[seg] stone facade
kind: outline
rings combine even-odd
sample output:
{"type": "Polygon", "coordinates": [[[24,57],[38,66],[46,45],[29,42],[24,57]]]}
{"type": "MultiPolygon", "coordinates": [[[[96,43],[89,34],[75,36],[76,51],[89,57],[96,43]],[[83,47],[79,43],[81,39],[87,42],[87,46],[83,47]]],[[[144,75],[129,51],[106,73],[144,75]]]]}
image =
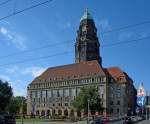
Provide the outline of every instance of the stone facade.
{"type": "Polygon", "coordinates": [[[27,89],[28,94],[27,99],[27,114],[31,114],[42,115],[42,116],[47,115],[52,116],[56,115],[69,116],[82,116],[84,111],[76,111],[76,109],[72,107],[71,103],[80,92],[80,88],[89,85],[93,85],[97,87],[99,95],[102,101],[102,106],[104,109],[103,113],[117,113],[122,115],[127,114],[129,110],[134,112],[135,103],[136,91],[133,85],[132,79],[124,72],[118,67],[104,68],[102,66],[102,60],[100,56],[99,50],[100,44],[97,37],[97,30],[95,26],[94,21],[88,11],[86,11],[81,19],[79,29],[77,32],[77,37],[75,45],[75,64],[66,65],[55,67],[49,68],[42,74],[38,77],[33,80],[29,85],[27,89]]]}
{"type": "Polygon", "coordinates": [[[54,68],[56,69],[50,68],[40,76],[38,77],[29,85],[28,90],[28,114],[33,114],[32,111],[35,114],[46,115],[44,114],[57,115],[70,115],[71,111],[74,116],[75,114],[75,110],[71,105],[72,100],[79,94],[81,86],[82,87],[88,85],[95,85],[98,89],[98,91],[100,94],[101,99],[103,99],[103,107],[106,108],[106,92],[105,94],[106,88],[106,82],[107,84],[106,76],[102,69],[97,61],[88,61],[86,62],[82,62],[77,64],[67,65],[60,67],[59,67],[54,68]],[[53,73],[57,73],[56,75],[53,73]]]}
{"type": "Polygon", "coordinates": [[[135,112],[136,100],[136,90],[133,84],[133,80],[124,72],[118,67],[114,67],[110,68],[106,68],[105,71],[106,75],[107,73],[108,79],[108,86],[109,88],[108,93],[109,91],[108,100],[108,113],[118,113],[122,115],[127,114],[129,111],[134,113],[135,112]]]}

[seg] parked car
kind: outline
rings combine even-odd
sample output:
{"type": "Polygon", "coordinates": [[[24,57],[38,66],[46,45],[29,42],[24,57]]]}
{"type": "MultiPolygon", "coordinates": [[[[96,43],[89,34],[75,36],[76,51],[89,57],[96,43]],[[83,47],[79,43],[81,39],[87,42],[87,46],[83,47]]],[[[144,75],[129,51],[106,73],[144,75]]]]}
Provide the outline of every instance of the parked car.
{"type": "Polygon", "coordinates": [[[134,122],[135,122],[139,119],[135,116],[131,116],[131,120],[134,122]]]}
{"type": "Polygon", "coordinates": [[[7,113],[3,112],[4,113],[0,113],[0,124],[16,124],[15,118],[11,115],[7,113]]]}
{"type": "Polygon", "coordinates": [[[102,117],[98,116],[94,117],[94,118],[89,120],[89,124],[104,124],[102,121],[102,117]]]}
{"type": "Polygon", "coordinates": [[[107,117],[103,117],[101,120],[104,124],[109,122],[109,119],[107,117]]]}
{"type": "Polygon", "coordinates": [[[125,117],[123,123],[124,124],[133,124],[132,119],[131,121],[131,117],[125,117]]]}

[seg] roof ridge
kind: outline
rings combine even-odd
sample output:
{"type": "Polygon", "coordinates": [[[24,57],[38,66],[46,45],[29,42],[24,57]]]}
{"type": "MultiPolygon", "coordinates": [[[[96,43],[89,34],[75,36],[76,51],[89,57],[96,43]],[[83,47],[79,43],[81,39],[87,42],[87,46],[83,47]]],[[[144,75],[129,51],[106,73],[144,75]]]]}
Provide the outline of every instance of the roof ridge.
{"type": "Polygon", "coordinates": [[[68,66],[77,65],[83,63],[83,64],[88,63],[92,63],[94,61],[98,62],[96,61],[98,60],[94,60],[90,61],[84,61],[77,63],[68,64],[60,65],[52,67],[48,67],[47,71],[49,69],[54,69],[68,66]]]}
{"type": "Polygon", "coordinates": [[[106,76],[106,75],[103,69],[100,65],[97,60],[94,60],[90,61],[82,61],[84,62],[70,64],[64,65],[53,67],[48,68],[45,72],[44,72],[38,77],[34,79],[39,80],[41,80],[49,78],[51,79],[56,78],[66,78],[68,77],[73,79],[76,75],[77,76],[80,78],[80,77],[91,76],[106,76]]]}

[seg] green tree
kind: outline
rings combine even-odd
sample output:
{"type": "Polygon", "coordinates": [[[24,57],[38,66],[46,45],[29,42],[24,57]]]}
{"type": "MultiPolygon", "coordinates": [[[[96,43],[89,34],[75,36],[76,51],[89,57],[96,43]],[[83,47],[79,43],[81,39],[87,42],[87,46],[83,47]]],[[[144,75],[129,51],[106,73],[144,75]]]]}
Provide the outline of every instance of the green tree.
{"type": "Polygon", "coordinates": [[[3,82],[1,79],[0,81],[0,111],[5,111],[6,109],[6,108],[10,102],[11,98],[13,95],[12,89],[11,86],[9,86],[8,82],[3,82]]]}
{"type": "Polygon", "coordinates": [[[89,106],[91,113],[95,113],[96,111],[98,112],[102,112],[103,110],[102,106],[101,105],[101,100],[98,94],[96,86],[85,86],[87,87],[82,87],[79,94],[72,103],[73,107],[74,107],[78,110],[80,110],[84,109],[85,112],[89,111],[87,110],[88,108],[88,99],[89,101],[89,106]]]}
{"type": "Polygon", "coordinates": [[[23,111],[23,113],[26,114],[27,109],[26,98],[22,96],[15,96],[17,97],[13,97],[11,100],[10,104],[8,106],[8,111],[12,114],[18,114],[22,113],[22,109],[23,111]]]}

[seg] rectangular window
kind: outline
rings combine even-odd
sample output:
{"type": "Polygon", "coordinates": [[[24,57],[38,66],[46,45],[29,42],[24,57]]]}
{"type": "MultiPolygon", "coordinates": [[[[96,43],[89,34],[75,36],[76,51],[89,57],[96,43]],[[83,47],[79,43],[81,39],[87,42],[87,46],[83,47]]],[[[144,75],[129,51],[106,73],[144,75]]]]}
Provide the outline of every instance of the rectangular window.
{"type": "Polygon", "coordinates": [[[68,103],[65,103],[65,106],[68,106],[68,103]]]}
{"type": "Polygon", "coordinates": [[[120,101],[117,101],[117,105],[120,105],[120,101]]]}
{"type": "Polygon", "coordinates": [[[32,91],[32,98],[34,99],[36,96],[36,92],[34,91],[32,91]]]}
{"type": "Polygon", "coordinates": [[[111,101],[111,105],[113,105],[113,101],[111,101]]]}
{"type": "Polygon", "coordinates": [[[73,89],[72,87],[71,92],[71,97],[77,96],[76,95],[76,89],[73,89]]]}
{"type": "Polygon", "coordinates": [[[47,91],[47,97],[50,98],[52,97],[52,93],[49,89],[49,91],[47,91]]]}
{"type": "Polygon", "coordinates": [[[57,90],[53,90],[53,97],[57,97],[57,90]]]}
{"type": "Polygon", "coordinates": [[[42,91],[42,98],[46,98],[46,91],[42,91]]]}
{"type": "Polygon", "coordinates": [[[117,90],[120,90],[120,85],[117,85],[117,90]]]}
{"type": "Polygon", "coordinates": [[[104,94],[101,94],[101,98],[104,99],[104,94]]]}
{"type": "Polygon", "coordinates": [[[80,92],[80,88],[77,88],[77,94],[78,96],[80,92]]]}
{"type": "Polygon", "coordinates": [[[41,96],[41,91],[38,91],[37,93],[37,97],[40,98],[41,96]]]}
{"type": "Polygon", "coordinates": [[[114,112],[112,107],[111,109],[111,113],[113,113],[114,112]]]}
{"type": "Polygon", "coordinates": [[[110,95],[110,98],[114,98],[114,94],[112,92],[110,95]]]}
{"type": "Polygon", "coordinates": [[[100,96],[102,96],[100,95],[104,93],[104,87],[102,86],[98,86],[98,91],[100,96]]]}
{"type": "Polygon", "coordinates": [[[63,97],[63,89],[59,89],[58,92],[58,97],[63,97]]]}
{"type": "Polygon", "coordinates": [[[121,97],[121,93],[119,91],[117,94],[117,98],[120,98],[121,97]]]}
{"type": "Polygon", "coordinates": [[[64,89],[64,95],[65,97],[69,96],[69,89],[64,89]]]}
{"type": "Polygon", "coordinates": [[[110,90],[113,91],[114,91],[114,90],[113,86],[110,86],[110,90]]]}
{"type": "Polygon", "coordinates": [[[120,111],[118,107],[117,110],[118,113],[120,111]]]}

